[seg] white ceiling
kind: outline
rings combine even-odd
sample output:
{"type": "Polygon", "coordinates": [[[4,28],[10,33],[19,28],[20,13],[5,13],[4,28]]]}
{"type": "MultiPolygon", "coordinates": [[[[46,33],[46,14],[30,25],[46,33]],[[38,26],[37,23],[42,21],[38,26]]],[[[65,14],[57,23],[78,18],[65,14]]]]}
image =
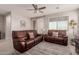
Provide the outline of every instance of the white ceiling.
{"type": "Polygon", "coordinates": [[[41,13],[37,12],[39,13],[34,13],[34,11],[30,11],[26,9],[33,9],[33,6],[30,4],[0,4],[0,14],[4,14],[11,11],[14,11],[24,16],[29,17],[34,17],[46,15],[55,13],[67,11],[74,10],[78,8],[79,8],[79,5],[77,4],[38,4],[38,7],[46,6],[46,9],[42,10],[45,12],[43,13],[41,13]],[[60,9],[56,9],[57,5],[59,8],[60,9]]]}

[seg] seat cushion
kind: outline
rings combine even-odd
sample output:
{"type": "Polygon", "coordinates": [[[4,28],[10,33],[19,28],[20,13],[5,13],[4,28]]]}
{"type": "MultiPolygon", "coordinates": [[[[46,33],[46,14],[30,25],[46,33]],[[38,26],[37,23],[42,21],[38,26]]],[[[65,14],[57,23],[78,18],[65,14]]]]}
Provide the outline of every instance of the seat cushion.
{"type": "Polygon", "coordinates": [[[54,37],[50,36],[46,36],[44,40],[47,41],[51,42],[55,40],[54,37]]]}
{"type": "Polygon", "coordinates": [[[47,41],[53,42],[56,41],[54,42],[59,41],[63,41],[63,38],[59,37],[56,37],[49,36],[45,37],[46,42],[47,41]]]}
{"type": "Polygon", "coordinates": [[[61,37],[55,37],[56,40],[61,41],[64,39],[61,37]]]}

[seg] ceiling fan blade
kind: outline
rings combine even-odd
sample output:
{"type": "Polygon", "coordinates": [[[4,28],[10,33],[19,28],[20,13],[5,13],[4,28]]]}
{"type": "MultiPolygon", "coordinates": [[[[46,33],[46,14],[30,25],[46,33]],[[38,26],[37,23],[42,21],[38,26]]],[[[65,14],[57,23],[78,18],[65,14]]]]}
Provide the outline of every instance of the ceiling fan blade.
{"type": "Polygon", "coordinates": [[[39,9],[39,10],[44,9],[47,7],[42,7],[40,8],[39,9]]]}
{"type": "Polygon", "coordinates": [[[37,5],[33,4],[32,5],[36,11],[37,8],[37,5]]]}

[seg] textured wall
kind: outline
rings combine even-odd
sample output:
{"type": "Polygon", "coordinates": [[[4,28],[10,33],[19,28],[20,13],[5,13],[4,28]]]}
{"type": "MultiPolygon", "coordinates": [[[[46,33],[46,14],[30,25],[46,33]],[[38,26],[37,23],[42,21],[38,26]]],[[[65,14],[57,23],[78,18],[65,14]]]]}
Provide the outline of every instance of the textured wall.
{"type": "Polygon", "coordinates": [[[18,14],[14,12],[12,14],[12,19],[11,23],[12,21],[11,25],[11,29],[14,30],[28,30],[33,29],[32,26],[32,24],[30,18],[24,17],[23,16],[18,14]],[[21,26],[20,22],[23,21],[25,22],[25,26],[21,26]]]}

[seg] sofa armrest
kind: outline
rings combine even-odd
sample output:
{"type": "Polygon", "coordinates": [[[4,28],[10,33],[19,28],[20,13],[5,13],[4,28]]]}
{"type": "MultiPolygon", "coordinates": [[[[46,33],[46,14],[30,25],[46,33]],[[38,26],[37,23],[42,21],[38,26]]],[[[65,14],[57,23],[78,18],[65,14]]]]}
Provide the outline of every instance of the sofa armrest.
{"type": "Polygon", "coordinates": [[[19,41],[18,39],[14,39],[13,43],[16,48],[20,47],[21,48],[25,48],[25,41],[19,41]]]}
{"type": "Polygon", "coordinates": [[[68,37],[66,36],[65,35],[63,41],[64,39],[64,45],[67,46],[68,44],[68,37]]]}

